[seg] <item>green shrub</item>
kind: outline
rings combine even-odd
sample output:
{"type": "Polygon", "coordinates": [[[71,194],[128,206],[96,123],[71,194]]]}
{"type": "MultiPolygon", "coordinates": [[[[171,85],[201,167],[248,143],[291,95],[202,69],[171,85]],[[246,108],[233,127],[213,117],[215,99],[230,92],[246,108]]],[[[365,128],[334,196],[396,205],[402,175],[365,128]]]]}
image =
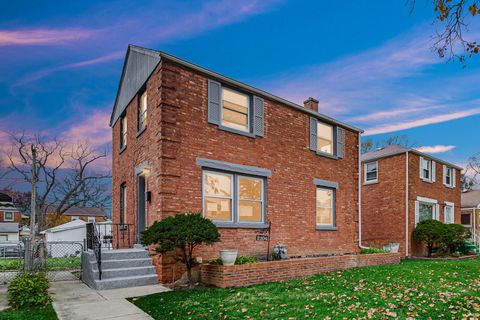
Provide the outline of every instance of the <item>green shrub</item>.
{"type": "Polygon", "coordinates": [[[424,243],[427,247],[428,253],[428,257],[431,257],[434,249],[438,247],[442,244],[444,229],[444,224],[438,220],[428,219],[417,224],[417,225],[413,231],[413,236],[414,240],[420,243],[424,243]]]}
{"type": "Polygon", "coordinates": [[[458,251],[462,251],[462,248],[464,248],[467,239],[470,238],[470,231],[461,224],[445,224],[443,228],[444,230],[442,240],[441,238],[442,245],[448,252],[453,253],[458,251]]]}
{"type": "Polygon", "coordinates": [[[201,213],[194,213],[188,212],[177,214],[155,222],[152,226],[142,232],[141,242],[145,245],[157,244],[156,250],[160,253],[165,253],[172,252],[177,253],[176,259],[186,265],[189,284],[193,286],[191,271],[194,266],[198,264],[195,258],[194,251],[196,247],[203,244],[210,245],[215,242],[220,241],[220,235],[217,228],[211,220],[202,217],[201,213]]]}
{"type": "MultiPolygon", "coordinates": [[[[256,257],[254,256],[238,256],[235,261],[235,265],[252,264],[257,262],[258,261],[256,257]]],[[[223,265],[221,258],[216,258],[218,259],[211,260],[209,263],[213,265],[223,265]]]]}
{"type": "Polygon", "coordinates": [[[361,250],[361,254],[369,254],[384,253],[388,253],[388,251],[382,248],[375,248],[372,247],[368,248],[362,248],[361,250]]]}
{"type": "Polygon", "coordinates": [[[25,273],[17,276],[13,279],[8,287],[8,302],[11,307],[15,309],[20,309],[26,307],[44,305],[51,302],[51,298],[48,293],[49,283],[44,273],[33,274],[29,273],[25,273]]]}

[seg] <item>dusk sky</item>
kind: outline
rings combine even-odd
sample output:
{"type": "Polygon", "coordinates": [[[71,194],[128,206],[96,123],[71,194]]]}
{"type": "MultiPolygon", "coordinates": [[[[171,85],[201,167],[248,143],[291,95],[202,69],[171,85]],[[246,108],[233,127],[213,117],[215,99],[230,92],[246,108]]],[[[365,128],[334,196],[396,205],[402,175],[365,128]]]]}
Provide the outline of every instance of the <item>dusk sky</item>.
{"type": "MultiPolygon", "coordinates": [[[[123,60],[128,43],[164,51],[301,104],[309,95],[318,99],[320,112],[365,129],[365,135],[374,139],[381,139],[393,135],[405,135],[419,147],[427,147],[439,157],[465,167],[468,157],[479,152],[480,94],[480,57],[468,60],[465,69],[458,63],[447,63],[430,50],[434,13],[429,1],[417,1],[417,6],[411,15],[405,0],[351,1],[248,1],[114,1],[101,3],[94,1],[10,1],[2,3],[0,16],[0,127],[4,130],[40,131],[68,139],[89,139],[96,147],[108,146],[111,139],[109,119],[120,77],[123,60]]],[[[6,136],[0,132],[0,144],[6,136]]]]}

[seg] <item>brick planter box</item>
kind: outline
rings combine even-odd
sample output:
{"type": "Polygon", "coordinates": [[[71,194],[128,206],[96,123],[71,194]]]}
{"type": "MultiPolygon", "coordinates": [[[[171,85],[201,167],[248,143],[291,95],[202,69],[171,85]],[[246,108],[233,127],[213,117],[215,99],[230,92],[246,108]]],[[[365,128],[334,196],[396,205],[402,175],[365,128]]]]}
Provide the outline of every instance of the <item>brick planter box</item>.
{"type": "Polygon", "coordinates": [[[262,262],[251,264],[228,266],[205,264],[201,266],[201,280],[204,284],[222,288],[229,287],[236,287],[268,282],[276,282],[305,277],[324,272],[359,267],[389,264],[396,264],[400,262],[400,254],[366,254],[364,255],[351,255],[310,258],[292,259],[277,261],[262,262]]]}

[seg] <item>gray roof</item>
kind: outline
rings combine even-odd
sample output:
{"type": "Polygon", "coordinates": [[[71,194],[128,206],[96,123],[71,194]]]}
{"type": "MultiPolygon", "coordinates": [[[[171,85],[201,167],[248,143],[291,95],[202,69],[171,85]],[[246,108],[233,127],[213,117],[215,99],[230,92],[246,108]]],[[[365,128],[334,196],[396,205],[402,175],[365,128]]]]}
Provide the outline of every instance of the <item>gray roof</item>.
{"type": "Polygon", "coordinates": [[[4,222],[0,223],[0,232],[9,233],[15,233],[19,231],[19,224],[15,222],[4,222]]]}
{"type": "Polygon", "coordinates": [[[445,164],[449,166],[457,169],[462,170],[463,168],[456,165],[440,159],[419,151],[415,149],[399,145],[390,145],[385,147],[369,152],[362,154],[361,158],[362,162],[367,162],[396,155],[405,153],[407,152],[416,154],[423,157],[428,158],[440,163],[445,164]]]}
{"type": "Polygon", "coordinates": [[[358,132],[363,132],[362,129],[352,126],[287,100],[279,97],[267,92],[228,77],[192,63],[161,51],[153,50],[131,45],[128,46],[117,94],[110,121],[110,126],[113,126],[122,114],[130,102],[135,96],[139,89],[143,86],[162,59],[170,61],[194,70],[207,76],[213,79],[245,90],[260,96],[283,104],[318,118],[325,122],[343,127],[358,132]]]}
{"type": "Polygon", "coordinates": [[[473,191],[463,192],[461,195],[461,207],[464,208],[472,208],[477,207],[480,203],[480,190],[471,190],[473,191]]]}

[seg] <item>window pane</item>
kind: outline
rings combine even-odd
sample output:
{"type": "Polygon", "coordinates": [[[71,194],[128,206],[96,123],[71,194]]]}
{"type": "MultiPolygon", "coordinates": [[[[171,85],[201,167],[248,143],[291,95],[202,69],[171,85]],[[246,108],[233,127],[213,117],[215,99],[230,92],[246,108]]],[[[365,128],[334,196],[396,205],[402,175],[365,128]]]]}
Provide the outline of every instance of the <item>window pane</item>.
{"type": "Polygon", "coordinates": [[[147,108],[147,94],[145,91],[142,95],[141,100],[141,109],[142,113],[146,112],[147,108]]]}
{"type": "Polygon", "coordinates": [[[248,128],[248,116],[245,114],[227,109],[223,108],[223,115],[222,124],[230,127],[242,130],[247,130],[248,128]]]}
{"type": "Polygon", "coordinates": [[[243,177],[239,177],[239,197],[242,199],[261,200],[262,192],[262,180],[260,179],[247,178],[243,177]]]}
{"type": "Polygon", "coordinates": [[[248,104],[248,99],[247,95],[242,94],[225,88],[223,88],[223,101],[228,102],[229,106],[236,105],[235,109],[243,112],[247,112],[248,104]]]}
{"type": "Polygon", "coordinates": [[[425,204],[421,203],[420,205],[419,203],[419,222],[433,218],[433,205],[431,204],[425,204]]]}
{"type": "Polygon", "coordinates": [[[333,191],[331,190],[323,189],[317,188],[316,211],[316,225],[333,225],[333,191]]]}
{"type": "Polygon", "coordinates": [[[324,152],[326,153],[333,154],[333,127],[320,122],[318,122],[317,125],[317,147],[318,151],[324,152]]]}
{"type": "Polygon", "coordinates": [[[231,221],[231,199],[213,198],[209,197],[205,197],[205,202],[204,206],[205,210],[205,217],[212,220],[231,221]]]}
{"type": "Polygon", "coordinates": [[[471,225],[471,214],[469,213],[462,213],[461,216],[461,224],[466,225],[471,225]]]}
{"type": "Polygon", "coordinates": [[[258,201],[254,201],[240,200],[239,203],[239,208],[238,217],[240,221],[250,221],[261,222],[262,218],[262,202],[258,201]]]}
{"type": "Polygon", "coordinates": [[[333,218],[332,209],[324,208],[317,208],[316,224],[319,225],[333,225],[333,218]]]}
{"type": "Polygon", "coordinates": [[[452,208],[451,206],[446,206],[445,209],[445,219],[446,223],[453,223],[452,208]]]}
{"type": "Polygon", "coordinates": [[[204,174],[204,189],[205,195],[211,195],[227,197],[231,197],[231,176],[227,175],[219,174],[209,172],[204,174]]]}

